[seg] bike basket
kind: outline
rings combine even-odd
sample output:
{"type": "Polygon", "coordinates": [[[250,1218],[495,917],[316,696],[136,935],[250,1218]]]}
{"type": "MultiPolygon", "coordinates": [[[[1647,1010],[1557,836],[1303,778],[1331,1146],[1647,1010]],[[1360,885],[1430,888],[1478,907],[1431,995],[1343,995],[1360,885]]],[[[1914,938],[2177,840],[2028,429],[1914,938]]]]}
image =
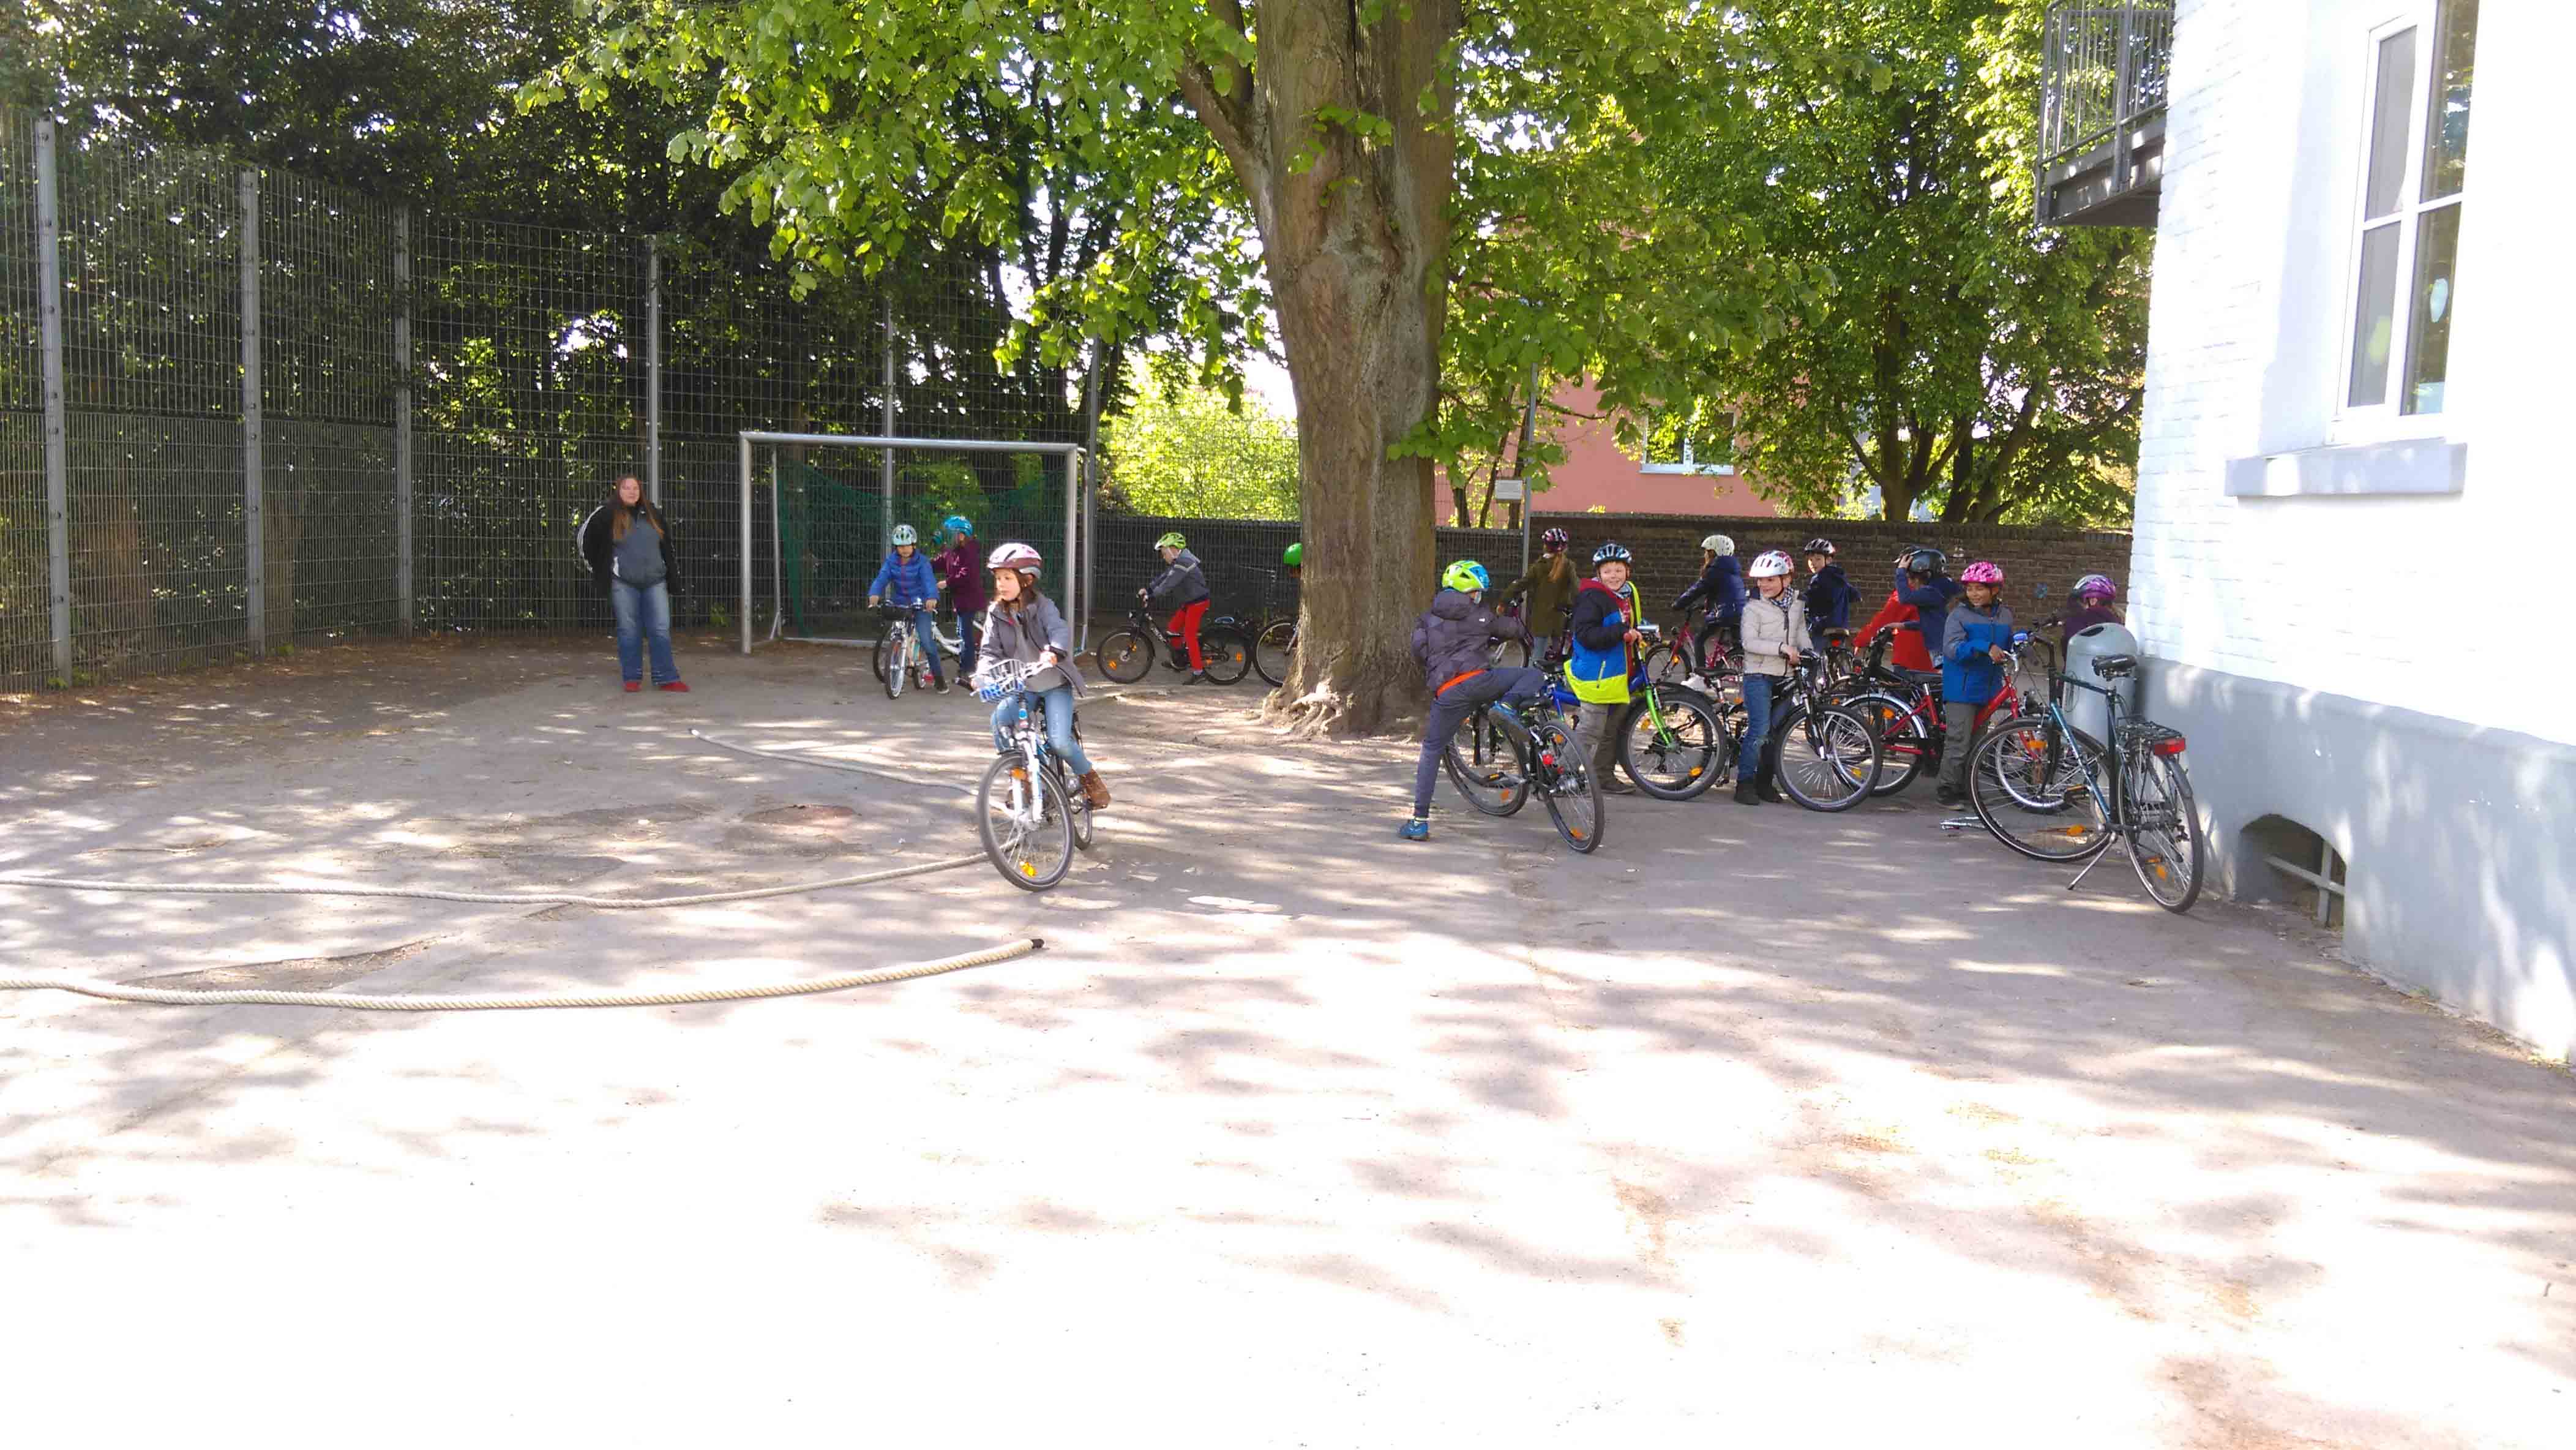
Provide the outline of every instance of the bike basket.
{"type": "Polygon", "coordinates": [[[972,682],[978,698],[990,702],[997,702],[1022,690],[1033,671],[1026,663],[1014,660],[989,661],[977,669],[972,682]]]}

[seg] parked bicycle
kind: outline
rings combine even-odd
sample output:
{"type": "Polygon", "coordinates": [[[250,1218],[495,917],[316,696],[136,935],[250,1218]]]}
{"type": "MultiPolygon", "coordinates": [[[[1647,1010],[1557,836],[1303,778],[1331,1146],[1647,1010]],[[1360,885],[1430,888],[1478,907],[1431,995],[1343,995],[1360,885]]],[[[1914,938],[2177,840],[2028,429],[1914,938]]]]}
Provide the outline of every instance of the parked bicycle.
{"type": "MultiPolygon", "coordinates": [[[[1946,742],[1938,671],[1918,672],[1889,664],[1886,659],[1897,626],[1889,626],[1875,635],[1857,673],[1825,687],[1826,700],[1855,714],[1868,725],[1881,750],[1882,763],[1870,793],[1882,796],[1901,792],[1926,770],[1937,770],[1946,742]]],[[[2038,713],[2041,704],[2021,691],[2018,652],[2013,666],[2006,670],[1998,693],[1978,710],[1972,723],[1972,737],[1989,729],[1994,722],[2038,713]]],[[[2024,630],[2013,637],[2016,652],[2031,643],[2031,635],[2024,630]]]]}
{"type": "MultiPolygon", "coordinates": [[[[1178,630],[1160,627],[1144,604],[1136,602],[1127,608],[1128,625],[1102,638],[1095,653],[1096,664],[1107,678],[1120,683],[1136,683],[1150,671],[1155,655],[1154,641],[1159,638],[1165,647],[1167,668],[1185,672],[1190,668],[1185,644],[1178,630]]],[[[1228,617],[1203,621],[1199,631],[1201,654],[1209,681],[1221,685],[1237,684],[1253,666],[1253,642],[1241,627],[1228,617]]]]}
{"type": "Polygon", "coordinates": [[[1533,791],[1541,797],[1559,834],[1574,851],[1587,854],[1597,850],[1603,832],[1603,799],[1600,787],[1576,743],[1573,726],[1552,694],[1525,700],[1479,705],[1462,723],[1445,748],[1444,765],[1453,782],[1475,810],[1490,816],[1507,817],[1519,812],[1533,791]]]}
{"type": "Polygon", "coordinates": [[[2050,669],[2050,698],[2039,713],[2010,720],[1980,743],[1971,761],[1969,798],[1978,818],[2006,846],[2035,860],[2088,863],[2067,886],[2075,890],[2115,839],[2121,843],[2149,896],[2170,912],[2187,912],[2203,884],[2205,845],[2184,763],[2185,736],[2131,712],[2116,683],[2136,674],[2136,658],[2117,654],[2095,660],[2094,669],[2111,687],[2074,679],[2050,669]],[[2061,706],[2066,685],[2100,694],[2107,702],[2108,745],[2072,726],[2061,706]]]}
{"type": "MultiPolygon", "coordinates": [[[[982,662],[973,681],[977,696],[989,702],[1015,701],[1016,711],[1007,729],[1008,743],[985,770],[975,798],[979,833],[986,855],[1007,881],[1034,892],[1051,888],[1068,873],[1075,849],[1089,851],[1093,840],[1092,812],[1065,765],[1047,743],[1042,707],[1035,707],[1026,685],[1038,668],[1023,661],[1004,659],[982,662]]],[[[1079,736],[1078,711],[1072,728],[1079,736]]]]}
{"type": "Polygon", "coordinates": [[[1866,716],[1828,697],[1829,665],[1826,657],[1809,651],[1776,688],[1770,730],[1763,747],[1781,789],[1791,800],[1810,810],[1832,813],[1851,809],[1868,797],[1883,768],[1881,739],[1866,716]]]}
{"type": "MultiPolygon", "coordinates": [[[[1618,764],[1641,791],[1658,799],[1678,801],[1698,797],[1719,781],[1733,757],[1732,741],[1738,737],[1729,730],[1716,701],[1694,689],[1647,674],[1634,688],[1631,701],[1615,719],[1618,764]]],[[[1650,623],[1638,626],[1649,641],[1659,640],[1660,631],[1650,623]]]]}

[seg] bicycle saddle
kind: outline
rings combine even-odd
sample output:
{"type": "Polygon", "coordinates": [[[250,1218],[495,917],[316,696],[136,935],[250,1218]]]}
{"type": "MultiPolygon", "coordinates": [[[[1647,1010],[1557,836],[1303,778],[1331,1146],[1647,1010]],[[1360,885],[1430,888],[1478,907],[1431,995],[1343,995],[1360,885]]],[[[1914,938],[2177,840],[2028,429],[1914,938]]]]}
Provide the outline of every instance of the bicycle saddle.
{"type": "Polygon", "coordinates": [[[2093,663],[2094,670],[2100,677],[2115,678],[2134,674],[2138,666],[2138,660],[2132,655],[2111,655],[2098,658],[2093,663]]]}

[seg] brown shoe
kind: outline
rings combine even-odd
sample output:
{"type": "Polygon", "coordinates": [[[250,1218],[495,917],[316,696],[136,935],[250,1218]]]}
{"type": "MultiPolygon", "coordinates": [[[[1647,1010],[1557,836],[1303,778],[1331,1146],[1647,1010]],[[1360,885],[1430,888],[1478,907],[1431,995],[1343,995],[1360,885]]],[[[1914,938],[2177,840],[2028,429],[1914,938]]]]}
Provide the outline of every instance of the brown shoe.
{"type": "Polygon", "coordinates": [[[1111,804],[1113,798],[1096,770],[1080,776],[1078,784],[1090,809],[1096,812],[1107,809],[1111,804]]]}

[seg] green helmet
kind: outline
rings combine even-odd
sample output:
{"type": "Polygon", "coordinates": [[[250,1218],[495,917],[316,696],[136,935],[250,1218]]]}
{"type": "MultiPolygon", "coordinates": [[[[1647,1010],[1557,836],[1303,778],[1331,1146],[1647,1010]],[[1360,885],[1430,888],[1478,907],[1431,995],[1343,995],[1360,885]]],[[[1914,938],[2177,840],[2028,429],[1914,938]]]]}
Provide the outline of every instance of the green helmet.
{"type": "Polygon", "coordinates": [[[1490,576],[1481,564],[1470,559],[1453,562],[1442,574],[1441,581],[1444,587],[1464,592],[1483,590],[1490,586],[1490,576]]]}
{"type": "Polygon", "coordinates": [[[918,534],[914,527],[908,524],[898,524],[893,529],[890,538],[891,544],[898,546],[918,544],[918,534]]]}
{"type": "Polygon", "coordinates": [[[1294,569],[1302,567],[1302,542],[1290,544],[1283,552],[1282,559],[1283,567],[1294,569]]]}
{"type": "Polygon", "coordinates": [[[1166,547],[1173,548],[1186,549],[1187,545],[1183,535],[1177,532],[1167,532],[1155,541],[1154,547],[1158,550],[1166,547]]]}

